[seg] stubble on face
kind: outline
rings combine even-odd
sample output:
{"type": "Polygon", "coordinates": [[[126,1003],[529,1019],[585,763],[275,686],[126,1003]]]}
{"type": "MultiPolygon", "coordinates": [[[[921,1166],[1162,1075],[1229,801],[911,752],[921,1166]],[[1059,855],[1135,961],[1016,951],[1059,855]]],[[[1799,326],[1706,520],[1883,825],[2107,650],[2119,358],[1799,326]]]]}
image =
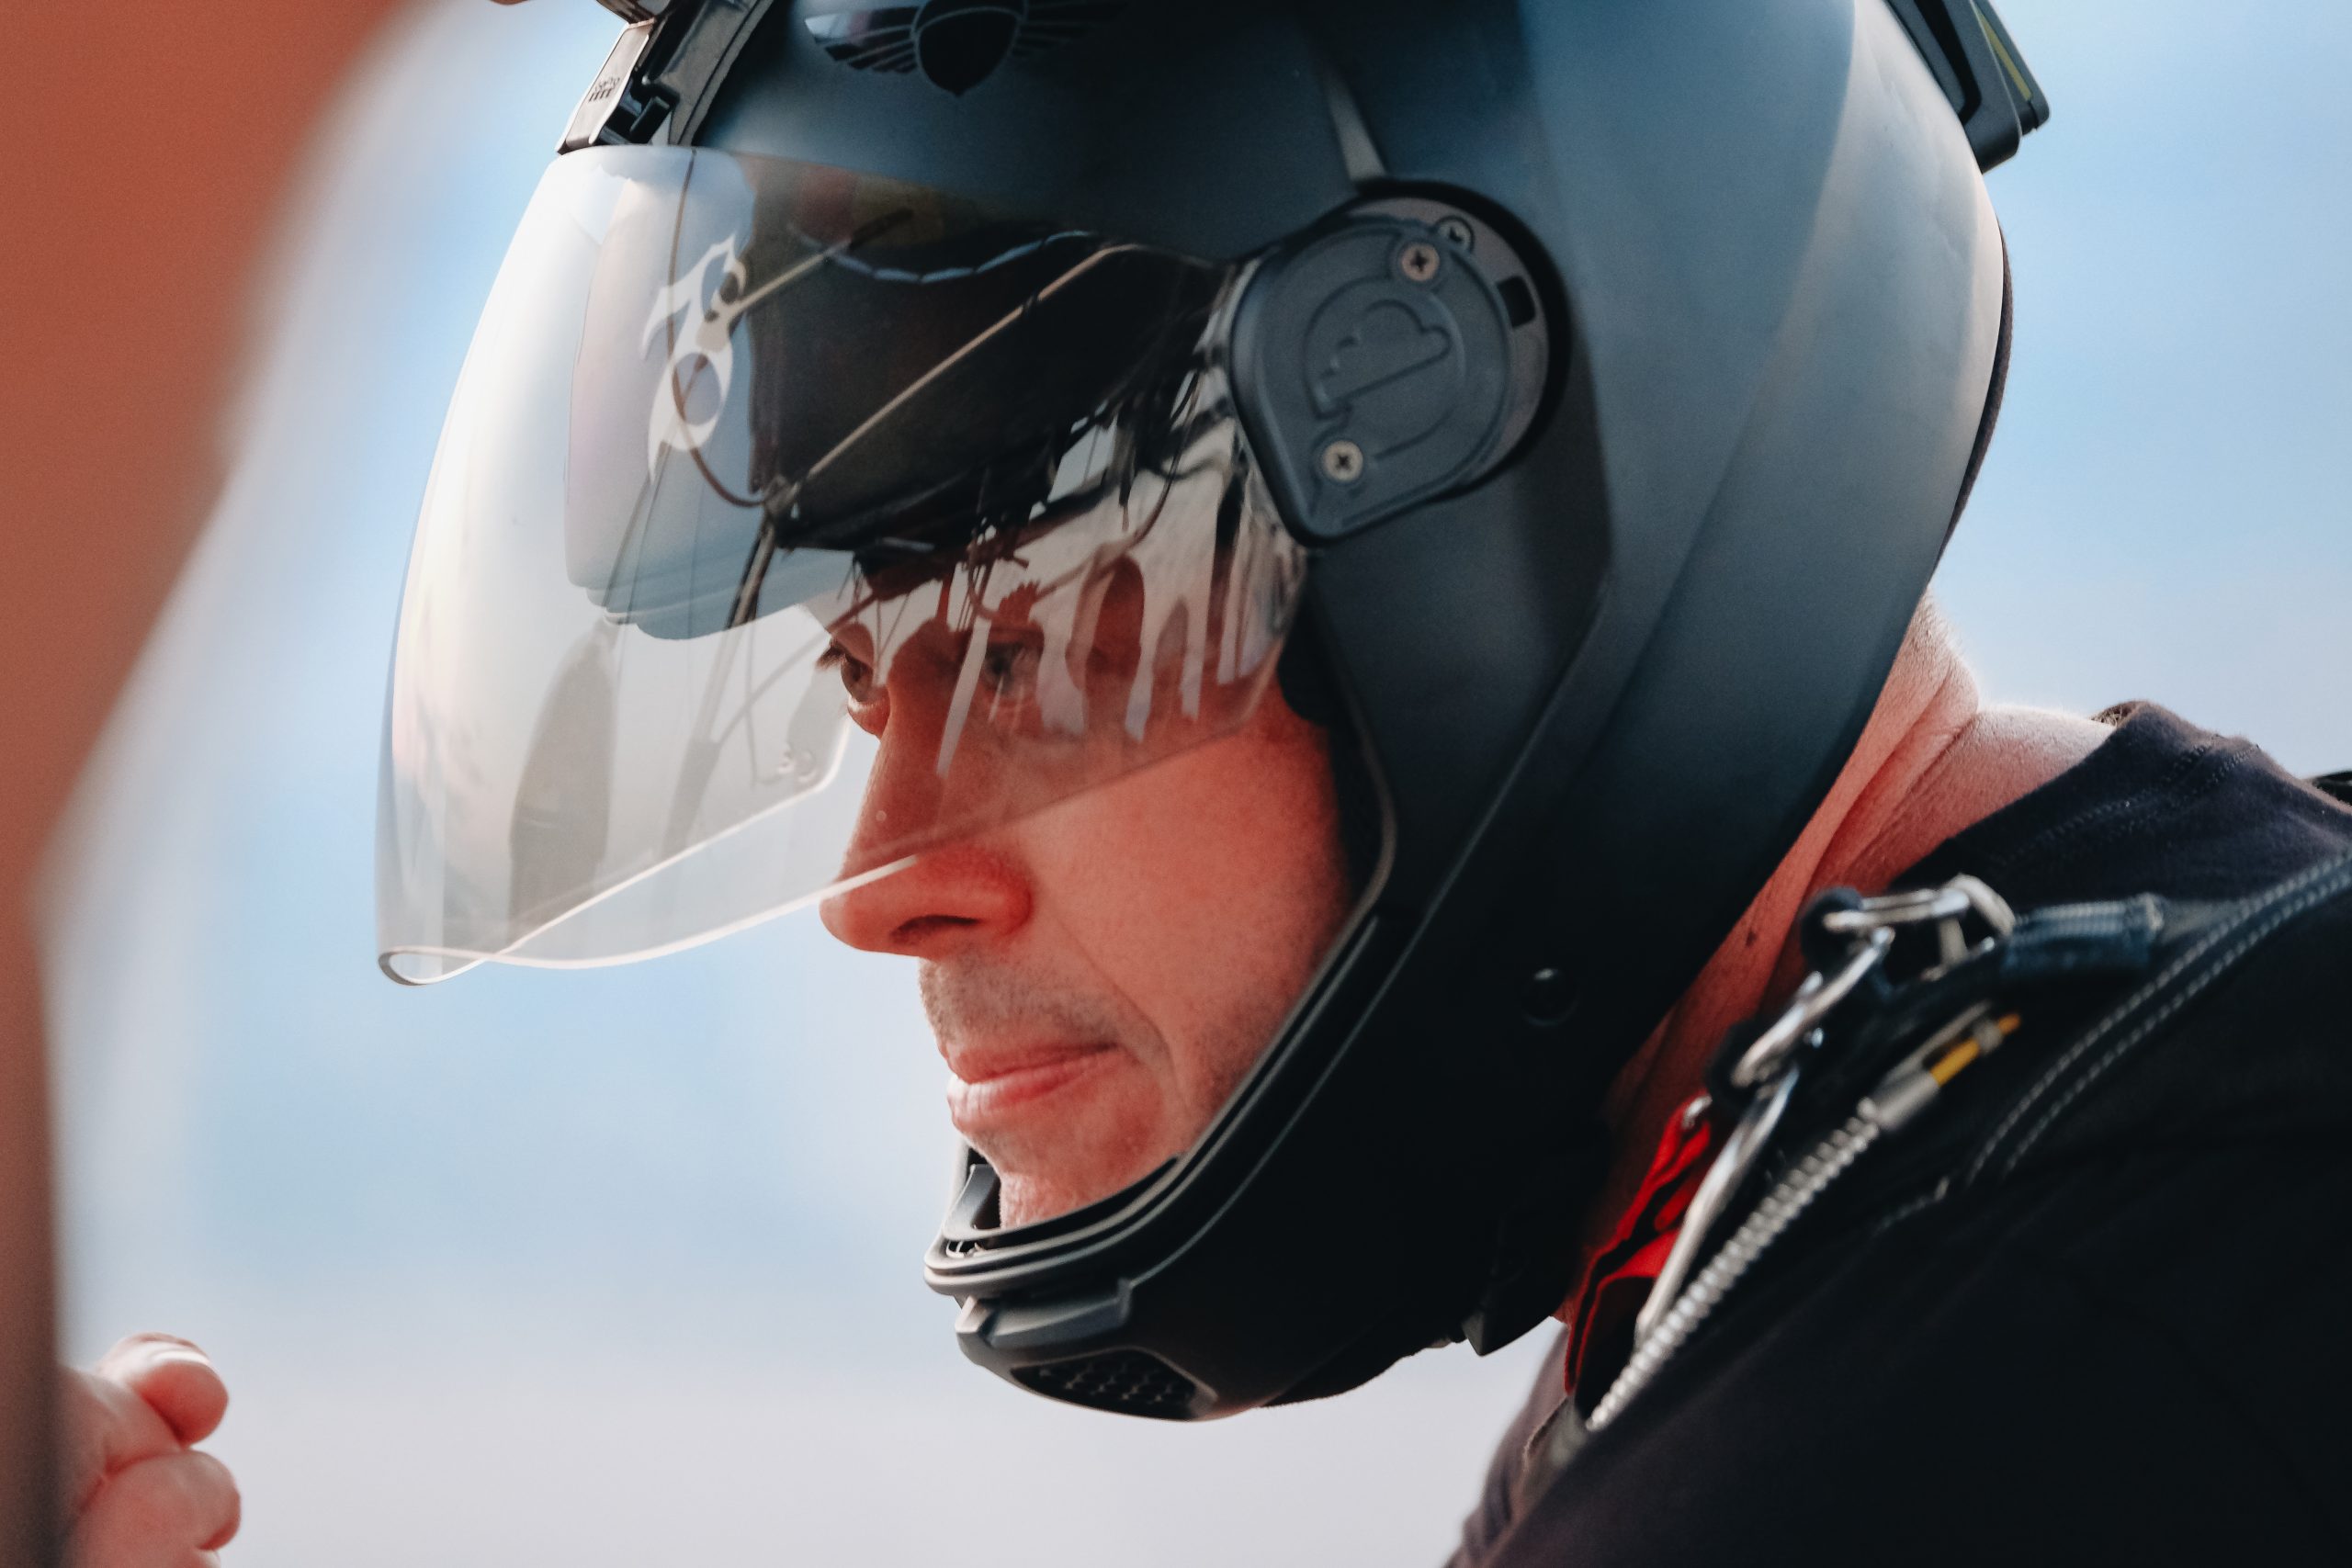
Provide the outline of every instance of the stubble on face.
{"type": "Polygon", "coordinates": [[[950,1090],[958,1128],[998,1172],[1000,1223],[1008,1227],[1042,1221],[1102,1200],[1141,1179],[1193,1145],[1245,1079],[1278,1028],[1290,998],[1271,1006],[1261,996],[1239,997],[1198,1032],[1171,1041],[1105,977],[1055,974],[1045,964],[977,953],[919,965],[919,987],[927,1017],[950,1071],[978,1072],[993,1054],[1082,1045],[1104,1047],[1071,1083],[1010,1114],[994,1117],[971,1109],[969,1089],[950,1090]]]}
{"type": "Polygon", "coordinates": [[[952,1119],[1000,1176],[999,1223],[1008,1227],[1035,1223],[1112,1197],[1195,1145],[1261,1060],[1344,928],[1356,896],[1340,835],[1327,736],[1268,689],[1241,729],[1065,799],[990,836],[842,897],[828,922],[854,943],[918,957],[920,991],[941,1052],[956,1077],[947,1094],[952,1119]]]}

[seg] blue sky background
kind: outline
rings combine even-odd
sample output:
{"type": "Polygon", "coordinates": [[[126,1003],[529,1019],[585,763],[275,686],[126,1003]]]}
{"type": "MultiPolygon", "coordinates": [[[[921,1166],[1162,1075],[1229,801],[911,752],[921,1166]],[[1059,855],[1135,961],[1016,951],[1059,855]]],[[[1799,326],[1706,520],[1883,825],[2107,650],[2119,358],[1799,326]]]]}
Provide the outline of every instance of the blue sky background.
{"type": "Polygon", "coordinates": [[[1989,690],[2000,697],[2091,710],[2124,697],[2154,697],[2208,727],[2250,735],[2305,772],[2352,766],[2352,512],[2346,483],[2352,410],[2352,98],[2341,86],[2352,56],[2352,8],[2327,2],[2213,7],[2169,0],[2007,0],[2001,9],[2053,97],[2053,121],[1989,182],[2011,244],[2018,309],[2016,360],[1998,440],[1938,586],[1989,690]]]}
{"type": "MultiPolygon", "coordinates": [[[[382,667],[413,516],[449,387],[507,236],[614,25],[587,0],[446,0],[396,28],[328,132],[274,273],[255,289],[252,389],[231,419],[234,477],[90,777],[56,862],[48,918],[62,1130],[71,1350],[85,1357],[133,1326],[186,1332],[215,1350],[238,1394],[219,1446],[247,1485],[246,1568],[500,1563],[1097,1563],[1114,1538],[1121,1564],[1436,1562],[1526,1376],[1526,1358],[1423,1357],[1345,1403],[1177,1430],[1064,1411],[1014,1394],[963,1364],[917,1269],[948,1179],[940,1071],[899,966],[843,953],[802,918],[654,964],[568,976],[489,970],[427,993],[396,991],[374,971],[369,887],[382,667]]],[[[2352,542],[2343,481],[2352,421],[2350,8],[2332,0],[2231,9],[2175,0],[2009,0],[2003,11],[2052,92],[2058,118],[1992,181],[2018,275],[2018,355],[2001,434],[1939,588],[1993,695],[2087,709],[2154,695],[2204,724],[2253,735],[2302,770],[2352,765],[2352,542]]]]}

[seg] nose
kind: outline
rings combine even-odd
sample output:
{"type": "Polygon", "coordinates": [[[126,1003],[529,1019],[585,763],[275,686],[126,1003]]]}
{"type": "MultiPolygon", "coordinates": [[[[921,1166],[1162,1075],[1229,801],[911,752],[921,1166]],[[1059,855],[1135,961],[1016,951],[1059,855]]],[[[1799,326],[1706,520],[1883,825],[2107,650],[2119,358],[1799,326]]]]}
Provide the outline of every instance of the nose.
{"type": "Polygon", "coordinates": [[[924,852],[908,865],[831,897],[820,906],[823,925],[841,942],[862,950],[933,960],[1001,941],[1021,928],[1029,918],[1033,898],[1025,878],[1012,863],[979,845],[965,841],[924,852]]]}
{"type": "MultiPolygon", "coordinates": [[[[821,902],[820,913],[825,926],[841,942],[862,950],[935,960],[1007,937],[1028,920],[1034,898],[1028,877],[1014,856],[970,839],[934,844],[915,853],[910,863],[854,885],[821,902]]],[[[859,807],[859,818],[842,870],[844,879],[860,877],[906,858],[910,848],[930,837],[929,829],[956,815],[936,766],[942,717],[920,692],[894,687],[891,711],[859,807]]]]}

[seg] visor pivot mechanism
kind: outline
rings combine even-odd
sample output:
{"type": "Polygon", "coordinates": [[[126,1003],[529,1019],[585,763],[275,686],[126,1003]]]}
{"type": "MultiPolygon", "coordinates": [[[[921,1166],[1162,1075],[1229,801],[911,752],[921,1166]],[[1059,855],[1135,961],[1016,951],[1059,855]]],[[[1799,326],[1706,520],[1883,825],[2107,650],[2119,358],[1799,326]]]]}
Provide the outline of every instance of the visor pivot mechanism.
{"type": "Polygon", "coordinates": [[[1308,544],[1335,540],[1482,478],[1510,454],[1532,425],[1546,383],[1549,359],[1548,326],[1527,267],[1498,231],[1439,200],[1400,197],[1370,205],[1268,261],[1250,284],[1234,328],[1238,400],[1272,487],[1292,528],[1308,544]]]}

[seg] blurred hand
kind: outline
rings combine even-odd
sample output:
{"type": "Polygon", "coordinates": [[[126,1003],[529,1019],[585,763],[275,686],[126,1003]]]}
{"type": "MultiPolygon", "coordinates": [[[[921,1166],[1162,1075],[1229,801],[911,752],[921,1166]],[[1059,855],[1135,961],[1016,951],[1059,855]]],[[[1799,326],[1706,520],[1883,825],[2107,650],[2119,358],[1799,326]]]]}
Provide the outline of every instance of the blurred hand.
{"type": "Polygon", "coordinates": [[[200,1349],[186,1340],[147,1333],[122,1339],[89,1371],[67,1370],[60,1399],[67,1448],[62,1469],[72,1517],[68,1562],[80,1568],[213,1568],[216,1551],[236,1534],[241,1501],[230,1472],[217,1459],[188,1448],[216,1429],[229,1403],[226,1387],[200,1349]]]}

